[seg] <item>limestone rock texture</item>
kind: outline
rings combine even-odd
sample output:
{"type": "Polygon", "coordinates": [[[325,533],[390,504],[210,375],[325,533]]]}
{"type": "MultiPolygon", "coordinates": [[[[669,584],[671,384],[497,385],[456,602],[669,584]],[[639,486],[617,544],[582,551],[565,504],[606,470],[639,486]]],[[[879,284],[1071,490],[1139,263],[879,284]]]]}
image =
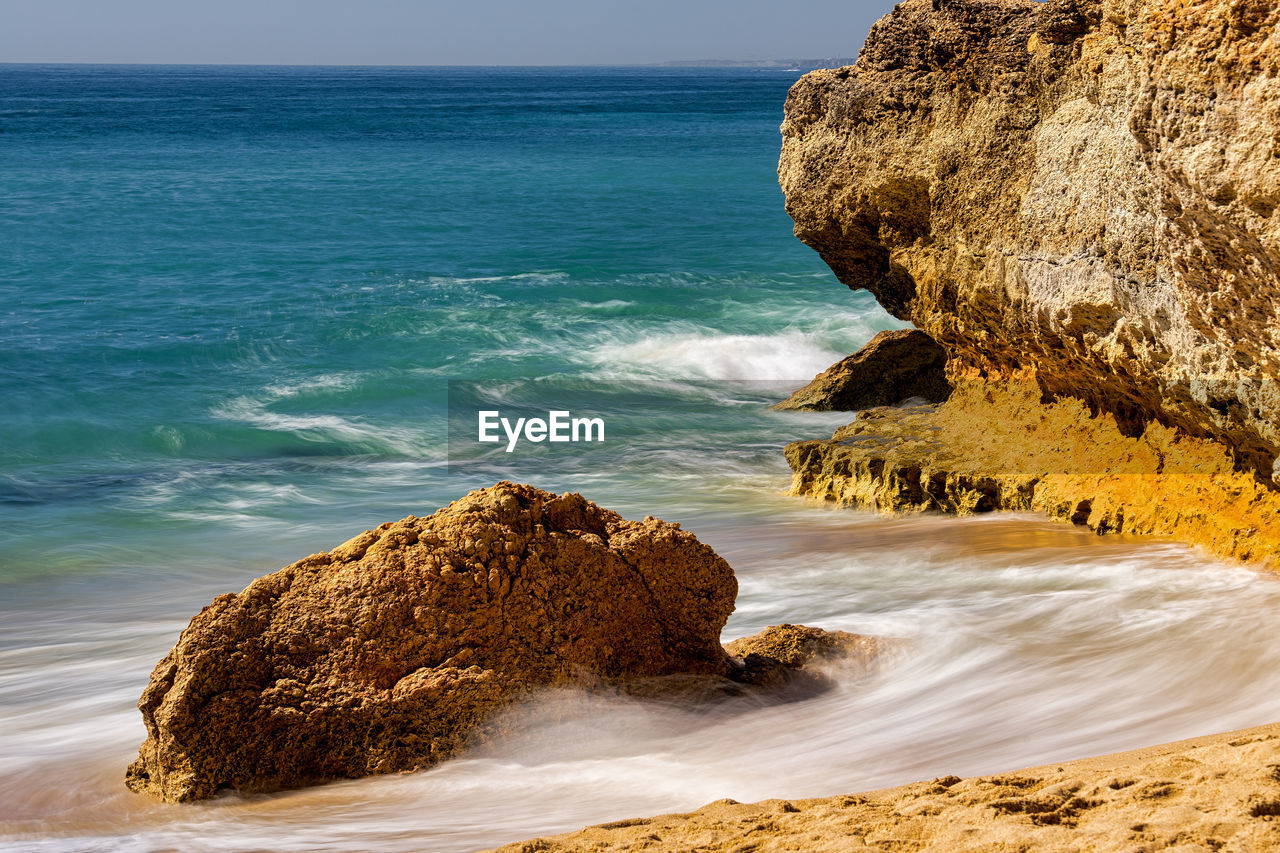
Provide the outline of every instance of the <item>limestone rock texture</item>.
{"type": "Polygon", "coordinates": [[[935,511],[964,515],[1000,510],[1035,511],[1103,533],[1171,536],[1203,547],[1222,555],[1280,570],[1280,494],[1249,472],[1238,470],[1226,449],[1216,440],[1192,437],[1175,429],[1152,423],[1139,437],[1127,436],[1111,414],[1092,415],[1080,400],[1067,397],[1045,404],[1035,381],[997,383],[961,382],[947,401],[939,405],[873,409],[862,412],[854,422],[837,429],[830,439],[790,443],[785,454],[793,471],[792,494],[893,514],[935,511]]]}
{"type": "Polygon", "coordinates": [[[733,658],[735,668],[730,676],[734,681],[754,687],[778,691],[788,689],[791,697],[798,698],[819,693],[835,684],[825,671],[826,664],[841,667],[844,672],[868,672],[880,669],[908,645],[904,640],[855,634],[842,631],[829,631],[814,627],[786,623],[769,627],[755,635],[738,639],[726,644],[725,649],[733,658]]]}
{"type": "Polygon", "coordinates": [[[714,551],[678,526],[652,518],[631,522],[572,493],[557,494],[506,482],[469,494],[426,518],[410,517],[366,532],[326,553],[315,554],[253,582],[240,593],[220,596],[193,618],[172,650],[157,665],[139,702],[148,735],[125,778],[130,788],[176,802],[209,797],[224,788],[263,791],[428,766],[456,753],[494,711],[540,687],[694,674],[723,677],[735,666],[717,638],[734,607],[737,585],[732,569],[714,551]]]}
{"type": "Polygon", "coordinates": [[[951,353],[950,374],[994,377],[1031,371],[1045,396],[1071,395],[1112,416],[1127,434],[1136,435],[1151,421],[1223,442],[1241,463],[1269,477],[1280,446],[1280,95],[1280,4],[1259,0],[907,0],[875,25],[855,66],[809,73],[795,84],[787,98],[779,175],[798,238],[817,250],[845,285],[870,290],[889,312],[927,332],[951,353]]]}
{"type": "Polygon", "coordinates": [[[893,641],[841,631],[828,631],[818,628],[785,623],[767,628],[759,634],[732,641],[724,646],[730,655],[746,660],[752,656],[762,656],[773,660],[790,669],[801,669],[814,662],[851,659],[866,664],[878,657],[886,648],[895,645],[893,641]]]}
{"type": "Polygon", "coordinates": [[[911,398],[920,398],[927,402],[942,402],[950,394],[946,373],[947,351],[925,333],[914,329],[881,331],[856,353],[836,363],[773,408],[780,410],[851,411],[901,403],[911,398]]]}

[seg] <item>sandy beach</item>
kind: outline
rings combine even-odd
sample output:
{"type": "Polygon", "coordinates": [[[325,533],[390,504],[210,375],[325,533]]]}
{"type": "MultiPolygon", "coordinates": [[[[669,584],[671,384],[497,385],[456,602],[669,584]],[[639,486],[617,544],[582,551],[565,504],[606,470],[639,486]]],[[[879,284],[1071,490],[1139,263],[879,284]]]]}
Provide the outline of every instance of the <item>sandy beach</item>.
{"type": "Polygon", "coordinates": [[[500,847],[504,853],[560,853],[607,850],[774,851],[1116,851],[1266,851],[1280,848],[1280,723],[1001,774],[963,779],[950,775],[881,791],[808,800],[767,800],[749,805],[721,799],[690,813],[618,821],[567,834],[500,847]]]}

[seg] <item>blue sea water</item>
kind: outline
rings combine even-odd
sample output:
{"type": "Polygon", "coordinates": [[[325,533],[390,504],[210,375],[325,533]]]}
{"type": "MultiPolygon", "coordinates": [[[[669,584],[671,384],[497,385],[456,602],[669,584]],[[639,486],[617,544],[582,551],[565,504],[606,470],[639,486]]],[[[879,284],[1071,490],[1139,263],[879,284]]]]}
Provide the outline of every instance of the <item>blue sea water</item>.
{"type": "Polygon", "coordinates": [[[770,412],[768,403],[895,323],[864,293],[849,292],[792,233],[775,177],[782,106],[795,72],[722,69],[248,68],[0,65],[0,849],[25,850],[467,850],[600,821],[694,808],[710,800],[847,793],[951,773],[993,772],[1280,719],[1280,651],[1269,639],[1280,604],[1276,583],[1176,544],[1107,538],[1025,517],[883,519],[786,498],[785,442],[824,435],[850,416],[770,412]],[[135,703],[154,664],[209,598],[375,525],[432,509],[503,476],[582,493],[633,518],[651,514],[682,522],[734,564],[742,588],[726,638],[787,621],[910,639],[910,653],[881,675],[838,673],[839,689],[803,703],[722,717],[623,703],[567,714],[531,706],[522,737],[427,772],[184,807],[164,806],[125,791],[121,777],[144,734],[135,703]],[[480,403],[530,410],[565,407],[606,416],[607,442],[511,454],[467,442],[466,420],[480,403]]]}

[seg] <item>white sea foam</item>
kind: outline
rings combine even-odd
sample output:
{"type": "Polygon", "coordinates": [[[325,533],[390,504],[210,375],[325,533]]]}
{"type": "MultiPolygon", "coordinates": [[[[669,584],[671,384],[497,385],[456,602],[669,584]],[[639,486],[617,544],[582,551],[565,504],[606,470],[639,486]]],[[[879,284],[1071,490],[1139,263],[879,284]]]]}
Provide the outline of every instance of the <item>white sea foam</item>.
{"type": "Polygon", "coordinates": [[[573,303],[578,307],[589,310],[601,310],[605,311],[614,310],[631,307],[637,304],[631,301],[619,299],[611,299],[598,302],[580,301],[573,303]]]}
{"type": "Polygon", "coordinates": [[[427,283],[439,287],[451,287],[515,282],[545,284],[555,284],[564,282],[569,279],[569,273],[558,271],[541,272],[533,271],[528,272],[504,275],[487,276],[453,277],[437,276],[426,279],[427,283]]]}
{"type": "Polygon", "coordinates": [[[787,331],[773,334],[721,334],[706,332],[652,334],[630,342],[604,343],[583,354],[584,361],[597,366],[601,374],[610,377],[639,377],[727,380],[806,380],[848,354],[834,349],[811,334],[799,331],[787,331]]]}
{"type": "Polygon", "coordinates": [[[239,397],[211,410],[211,415],[217,418],[244,423],[265,430],[290,434],[304,441],[337,443],[369,452],[414,455],[432,453],[432,443],[425,435],[404,427],[380,427],[356,419],[330,414],[287,414],[268,411],[264,401],[250,397],[239,397]]]}
{"type": "Polygon", "coordinates": [[[277,399],[285,399],[318,392],[341,392],[353,390],[366,378],[365,374],[353,372],[323,374],[299,379],[291,382],[273,383],[264,388],[264,394],[277,399]]]}
{"type": "Polygon", "coordinates": [[[300,413],[274,411],[272,405],[313,394],[338,394],[355,390],[367,377],[362,373],[332,373],[268,385],[258,394],[241,395],[211,409],[209,414],[214,418],[246,424],[263,430],[290,434],[305,442],[341,444],[347,448],[370,453],[412,456],[429,459],[442,457],[439,436],[431,436],[423,426],[403,423],[394,426],[372,423],[359,416],[349,417],[329,412],[300,413]]]}

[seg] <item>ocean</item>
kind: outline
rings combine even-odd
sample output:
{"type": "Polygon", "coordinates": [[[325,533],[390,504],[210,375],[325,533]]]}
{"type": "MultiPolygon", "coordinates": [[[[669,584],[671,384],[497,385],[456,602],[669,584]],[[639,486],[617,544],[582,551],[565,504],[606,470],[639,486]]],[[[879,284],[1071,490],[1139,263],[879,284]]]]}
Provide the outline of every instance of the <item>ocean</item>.
{"type": "Polygon", "coordinates": [[[827,435],[850,415],[771,412],[768,405],[896,322],[867,293],[848,291],[792,233],[775,174],[783,100],[797,72],[779,69],[0,66],[0,709],[0,846],[24,850],[467,850],[595,822],[696,807],[713,799],[832,795],[941,775],[996,771],[1280,720],[1280,651],[1265,640],[1280,606],[1275,581],[1170,542],[1094,535],[1027,516],[888,519],[787,498],[786,441],[827,435]],[[144,734],[135,704],[152,668],[190,617],[215,595],[386,521],[422,514],[500,478],[578,492],[627,516],[678,520],[733,563],[743,588],[726,639],[784,621],[907,638],[913,650],[893,668],[800,703],[720,716],[600,701],[573,718],[540,704],[527,709],[526,736],[420,773],[185,806],[160,805],[125,790],[122,777],[144,734]],[[526,412],[560,409],[603,417],[606,441],[513,451],[472,441],[471,419],[481,405],[526,412]]]}

